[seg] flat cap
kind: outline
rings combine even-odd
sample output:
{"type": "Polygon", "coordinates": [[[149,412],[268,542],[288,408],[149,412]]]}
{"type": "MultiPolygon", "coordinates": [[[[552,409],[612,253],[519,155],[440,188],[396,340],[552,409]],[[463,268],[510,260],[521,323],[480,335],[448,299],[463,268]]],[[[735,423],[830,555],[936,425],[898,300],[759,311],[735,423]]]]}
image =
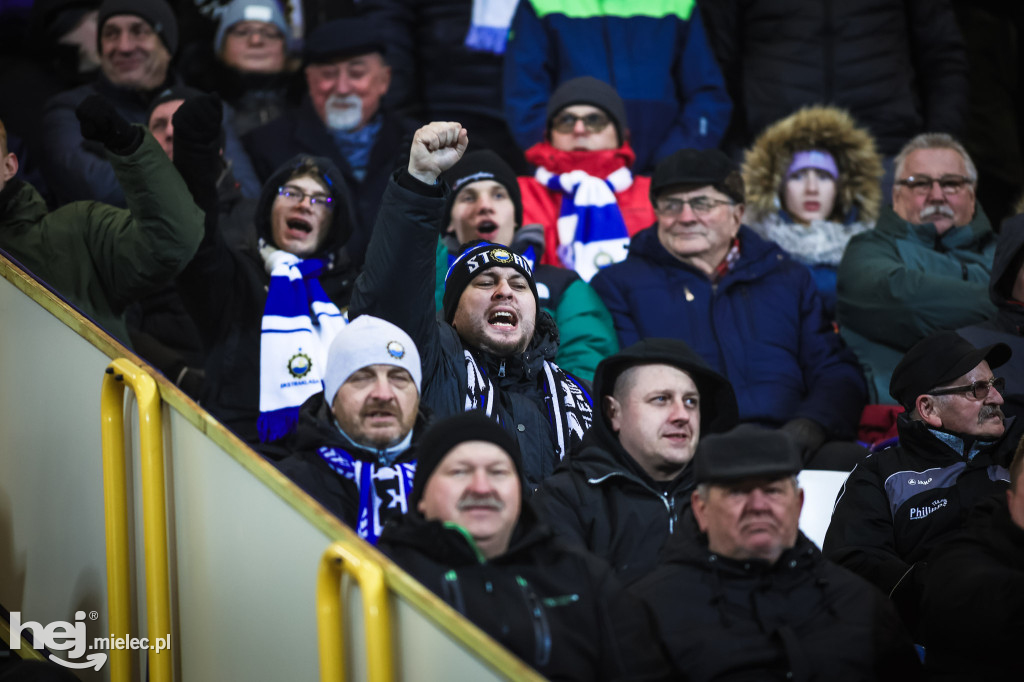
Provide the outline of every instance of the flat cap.
{"type": "Polygon", "coordinates": [[[656,167],[652,177],[650,188],[650,197],[653,202],[661,191],[672,186],[683,185],[711,185],[727,194],[735,201],[741,202],[745,199],[742,195],[736,196],[722,189],[722,185],[730,174],[739,170],[737,164],[718,149],[682,149],[663,159],[656,167]]]}
{"type": "Polygon", "coordinates": [[[802,467],[799,447],[791,437],[784,432],[750,424],[742,424],[726,432],[701,437],[694,460],[694,475],[696,484],[733,481],[748,478],[779,478],[798,474],[802,467]]]}
{"type": "Polygon", "coordinates": [[[303,55],[306,64],[320,64],[376,52],[384,55],[386,51],[386,40],[376,25],[365,17],[336,19],[317,26],[306,39],[303,55]]]}
{"type": "Polygon", "coordinates": [[[890,381],[889,394],[908,410],[912,410],[918,396],[968,373],[985,359],[993,370],[1006,363],[1010,358],[1012,351],[1006,343],[998,343],[978,349],[954,331],[941,331],[927,337],[910,348],[895,368],[890,381]]]}

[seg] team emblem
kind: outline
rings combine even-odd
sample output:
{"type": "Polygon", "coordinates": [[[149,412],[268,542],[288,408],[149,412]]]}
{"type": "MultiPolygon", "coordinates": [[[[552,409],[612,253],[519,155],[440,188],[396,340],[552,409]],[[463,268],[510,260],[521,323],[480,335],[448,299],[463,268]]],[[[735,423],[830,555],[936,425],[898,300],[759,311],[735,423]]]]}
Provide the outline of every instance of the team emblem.
{"type": "Polygon", "coordinates": [[[495,261],[499,263],[507,263],[513,260],[513,257],[511,253],[503,249],[493,249],[490,253],[490,257],[495,261]]]}
{"type": "Polygon", "coordinates": [[[306,376],[310,373],[313,364],[310,357],[304,353],[300,352],[291,357],[288,362],[288,370],[291,375],[296,378],[301,378],[306,376]]]}
{"type": "Polygon", "coordinates": [[[392,341],[387,344],[387,351],[390,356],[396,359],[404,358],[405,352],[404,346],[398,341],[392,341]]]}
{"type": "Polygon", "coordinates": [[[595,255],[593,263],[597,269],[602,269],[614,263],[611,255],[604,251],[600,251],[595,255]]]}

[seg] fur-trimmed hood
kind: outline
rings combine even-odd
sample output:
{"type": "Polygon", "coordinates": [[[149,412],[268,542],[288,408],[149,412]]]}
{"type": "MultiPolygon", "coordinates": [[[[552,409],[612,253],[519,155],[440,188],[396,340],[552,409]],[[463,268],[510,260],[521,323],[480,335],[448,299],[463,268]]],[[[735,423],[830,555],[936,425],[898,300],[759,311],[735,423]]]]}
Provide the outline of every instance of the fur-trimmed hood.
{"type": "Polygon", "coordinates": [[[873,223],[878,215],[881,199],[880,183],[883,173],[882,163],[872,136],[845,111],[834,107],[806,107],[766,128],[746,153],[742,169],[746,192],[747,222],[758,221],[780,209],[779,194],[785,174],[795,152],[816,149],[827,150],[836,161],[840,175],[837,209],[832,215],[843,221],[856,207],[856,220],[873,223]]]}

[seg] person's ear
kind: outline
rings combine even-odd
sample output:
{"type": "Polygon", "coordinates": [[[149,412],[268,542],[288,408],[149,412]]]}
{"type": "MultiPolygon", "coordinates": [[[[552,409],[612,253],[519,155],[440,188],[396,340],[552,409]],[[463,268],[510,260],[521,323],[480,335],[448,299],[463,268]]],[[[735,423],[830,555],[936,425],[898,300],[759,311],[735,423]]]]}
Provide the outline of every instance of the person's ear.
{"type": "Polygon", "coordinates": [[[4,155],[2,166],[0,166],[0,177],[5,183],[15,176],[19,167],[17,156],[12,152],[4,155]]]}
{"type": "Polygon", "coordinates": [[[706,502],[695,489],[691,494],[691,507],[699,529],[703,533],[707,532],[706,516],[705,512],[706,508],[706,502]]]}
{"type": "Polygon", "coordinates": [[[939,400],[934,396],[924,394],[917,397],[915,401],[915,407],[918,414],[922,421],[926,423],[930,428],[942,428],[942,420],[940,410],[939,400]]]}
{"type": "Polygon", "coordinates": [[[604,397],[604,406],[605,414],[611,426],[613,432],[618,433],[621,429],[621,415],[622,411],[620,403],[612,396],[608,395],[604,397]]]}

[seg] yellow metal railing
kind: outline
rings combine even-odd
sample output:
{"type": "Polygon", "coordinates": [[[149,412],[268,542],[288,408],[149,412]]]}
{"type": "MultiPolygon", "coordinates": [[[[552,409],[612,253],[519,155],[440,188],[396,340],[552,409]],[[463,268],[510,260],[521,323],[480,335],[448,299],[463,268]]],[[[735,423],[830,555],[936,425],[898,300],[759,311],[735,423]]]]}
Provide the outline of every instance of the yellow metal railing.
{"type": "MultiPolygon", "coordinates": [[[[108,364],[103,382],[101,398],[104,498],[106,532],[108,604],[111,637],[130,637],[131,618],[130,573],[130,539],[124,433],[124,385],[129,384],[136,395],[140,420],[140,442],[147,623],[149,638],[168,637],[171,631],[167,528],[161,404],[159,392],[153,378],[123,357],[108,364]]],[[[148,652],[148,677],[151,682],[171,682],[173,675],[173,659],[169,650],[158,652],[151,647],[148,652]]],[[[110,682],[128,682],[131,678],[131,651],[110,648],[110,682]]]]}
{"type": "Polygon", "coordinates": [[[382,567],[375,561],[354,547],[336,541],[323,553],[319,566],[317,585],[317,609],[321,682],[344,682],[346,678],[344,650],[345,646],[343,625],[345,611],[341,597],[341,579],[344,572],[353,577],[359,586],[362,598],[366,646],[368,682],[392,682],[394,678],[390,617],[387,588],[382,567]]]}

